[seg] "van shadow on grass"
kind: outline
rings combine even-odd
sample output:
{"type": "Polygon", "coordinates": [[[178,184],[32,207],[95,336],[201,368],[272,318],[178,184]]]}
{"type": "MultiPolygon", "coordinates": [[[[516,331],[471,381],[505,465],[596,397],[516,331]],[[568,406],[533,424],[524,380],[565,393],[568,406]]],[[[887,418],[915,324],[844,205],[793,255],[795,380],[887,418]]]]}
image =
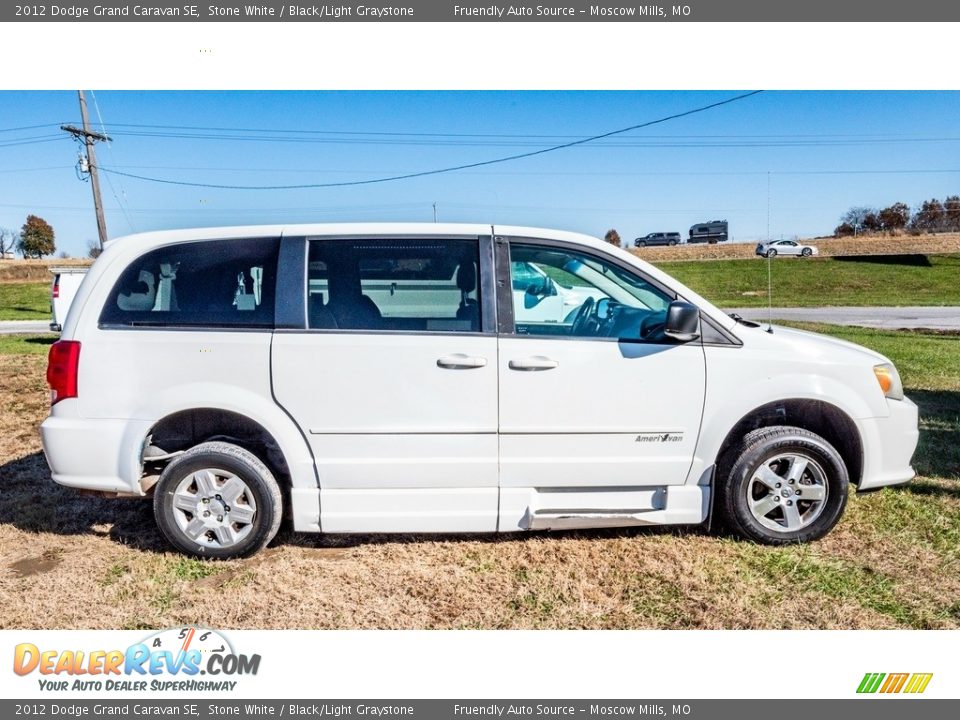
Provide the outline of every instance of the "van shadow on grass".
{"type": "MultiPolygon", "coordinates": [[[[919,406],[921,432],[918,447],[913,459],[913,464],[919,475],[960,481],[960,392],[953,390],[928,390],[908,389],[906,395],[919,406]]],[[[952,495],[960,498],[960,483],[950,487],[915,484],[905,486],[908,491],[920,494],[952,495]]]]}
{"type": "MultiPolygon", "coordinates": [[[[9,525],[26,532],[44,532],[65,535],[85,535],[106,536],[114,541],[134,549],[151,552],[166,552],[170,549],[155,524],[149,500],[103,498],[81,494],[76,490],[62,487],[53,482],[42,453],[36,453],[0,464],[0,525],[9,525]]],[[[923,482],[909,484],[893,491],[929,496],[960,498],[960,392],[909,389],[907,395],[920,406],[921,428],[920,442],[913,461],[919,475],[956,481],[948,484],[923,482]]],[[[699,535],[707,532],[703,526],[687,527],[638,527],[603,530],[469,535],[313,535],[282,532],[274,543],[313,548],[352,547],[385,543],[413,543],[427,541],[468,541],[513,542],[543,535],[554,537],[614,537],[670,534],[699,535]]],[[[724,536],[722,529],[715,526],[709,534],[724,536]]]]}
{"type": "Polygon", "coordinates": [[[169,549],[156,527],[150,502],[138,499],[112,499],[80,494],[78,490],[62,487],[53,482],[43,454],[38,452],[0,465],[0,525],[9,525],[26,532],[42,532],[63,535],[87,535],[106,536],[117,542],[135,549],[154,552],[163,552],[169,549]]]}
{"type": "MultiPolygon", "coordinates": [[[[133,549],[150,552],[169,552],[170,548],[156,526],[150,501],[139,499],[113,499],[81,494],[77,491],[54,484],[42,453],[38,452],[0,465],[0,526],[9,525],[26,532],[41,532],[62,535],[85,535],[104,536],[133,549]]],[[[346,548],[384,544],[413,544],[423,542],[514,542],[541,536],[578,538],[587,533],[592,537],[620,537],[671,534],[701,534],[702,527],[664,527],[613,528],[604,530],[490,534],[420,534],[334,535],[293,533],[286,527],[270,545],[286,545],[317,549],[346,548]]]]}

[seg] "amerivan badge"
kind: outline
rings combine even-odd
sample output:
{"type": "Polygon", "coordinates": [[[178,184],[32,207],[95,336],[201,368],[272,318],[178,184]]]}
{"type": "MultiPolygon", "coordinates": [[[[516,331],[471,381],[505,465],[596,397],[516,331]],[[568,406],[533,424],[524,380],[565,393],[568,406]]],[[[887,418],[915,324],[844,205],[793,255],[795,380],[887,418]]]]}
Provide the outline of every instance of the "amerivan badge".
{"type": "Polygon", "coordinates": [[[637,435],[635,442],[652,443],[672,443],[683,442],[683,432],[642,432],[637,435]]]}

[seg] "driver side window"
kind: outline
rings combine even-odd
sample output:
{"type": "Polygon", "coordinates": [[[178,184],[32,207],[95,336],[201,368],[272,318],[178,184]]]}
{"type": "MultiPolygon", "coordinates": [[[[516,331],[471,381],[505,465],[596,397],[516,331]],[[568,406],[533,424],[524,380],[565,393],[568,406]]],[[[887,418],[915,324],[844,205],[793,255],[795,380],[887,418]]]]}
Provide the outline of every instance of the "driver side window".
{"type": "Polygon", "coordinates": [[[519,335],[642,340],[663,322],[667,308],[673,298],[641,277],[597,256],[557,247],[511,243],[511,278],[515,331],[519,335]]]}

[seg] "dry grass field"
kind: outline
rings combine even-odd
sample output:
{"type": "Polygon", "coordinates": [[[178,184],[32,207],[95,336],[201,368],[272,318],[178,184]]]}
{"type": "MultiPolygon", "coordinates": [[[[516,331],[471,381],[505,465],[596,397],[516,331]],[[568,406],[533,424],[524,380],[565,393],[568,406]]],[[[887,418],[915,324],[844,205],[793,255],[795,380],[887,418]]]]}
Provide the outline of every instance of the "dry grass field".
{"type": "MultiPolygon", "coordinates": [[[[804,243],[816,246],[820,257],[845,257],[879,255],[900,255],[907,254],[924,255],[960,252],[960,233],[944,233],[912,236],[908,234],[895,235],[861,236],[854,238],[843,238],[801,239],[804,243]]],[[[756,242],[710,244],[685,244],[669,247],[630,248],[631,252],[650,262],[749,259],[755,257],[756,242]]]]}
{"type": "Polygon", "coordinates": [[[934,335],[864,331],[856,340],[877,346],[900,362],[909,393],[921,404],[924,420],[917,465],[923,476],[908,487],[852,497],[843,521],[827,539],[809,546],[772,549],[697,530],[631,530],[496,537],[349,536],[286,536],[257,558],[212,564],[171,554],[155,528],[149,502],[86,498],[52,483],[41,452],[36,428],[48,410],[43,372],[48,338],[0,338],[0,628],[156,628],[191,622],[221,628],[960,628],[960,342],[934,335]],[[899,347],[921,348],[916,355],[895,356],[899,347]],[[937,357],[938,372],[927,371],[937,357]]]}

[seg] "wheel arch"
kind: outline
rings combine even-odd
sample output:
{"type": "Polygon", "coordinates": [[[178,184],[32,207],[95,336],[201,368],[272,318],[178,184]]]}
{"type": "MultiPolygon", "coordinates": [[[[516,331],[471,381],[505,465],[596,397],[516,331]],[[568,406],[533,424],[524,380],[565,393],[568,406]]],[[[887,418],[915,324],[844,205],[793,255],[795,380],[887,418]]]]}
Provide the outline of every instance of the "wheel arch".
{"type": "Polygon", "coordinates": [[[138,459],[141,468],[150,463],[149,454],[165,456],[177,454],[198,444],[213,440],[223,440],[253,452],[268,466],[282,486],[293,488],[316,489],[318,485],[315,465],[308,446],[298,427],[275,405],[272,409],[278,417],[273,417],[271,413],[251,413],[237,407],[225,407],[220,404],[198,403],[192,406],[170,408],[158,416],[140,440],[138,459]]]}
{"type": "Polygon", "coordinates": [[[864,459],[862,438],[855,422],[844,410],[828,402],[816,399],[792,398],[769,402],[755,408],[747,413],[730,429],[720,446],[715,459],[717,473],[727,472],[735,460],[733,456],[741,440],[747,433],[760,428],[781,425],[800,427],[821,436],[837,450],[847,467],[851,482],[858,485],[862,477],[864,459]]]}

